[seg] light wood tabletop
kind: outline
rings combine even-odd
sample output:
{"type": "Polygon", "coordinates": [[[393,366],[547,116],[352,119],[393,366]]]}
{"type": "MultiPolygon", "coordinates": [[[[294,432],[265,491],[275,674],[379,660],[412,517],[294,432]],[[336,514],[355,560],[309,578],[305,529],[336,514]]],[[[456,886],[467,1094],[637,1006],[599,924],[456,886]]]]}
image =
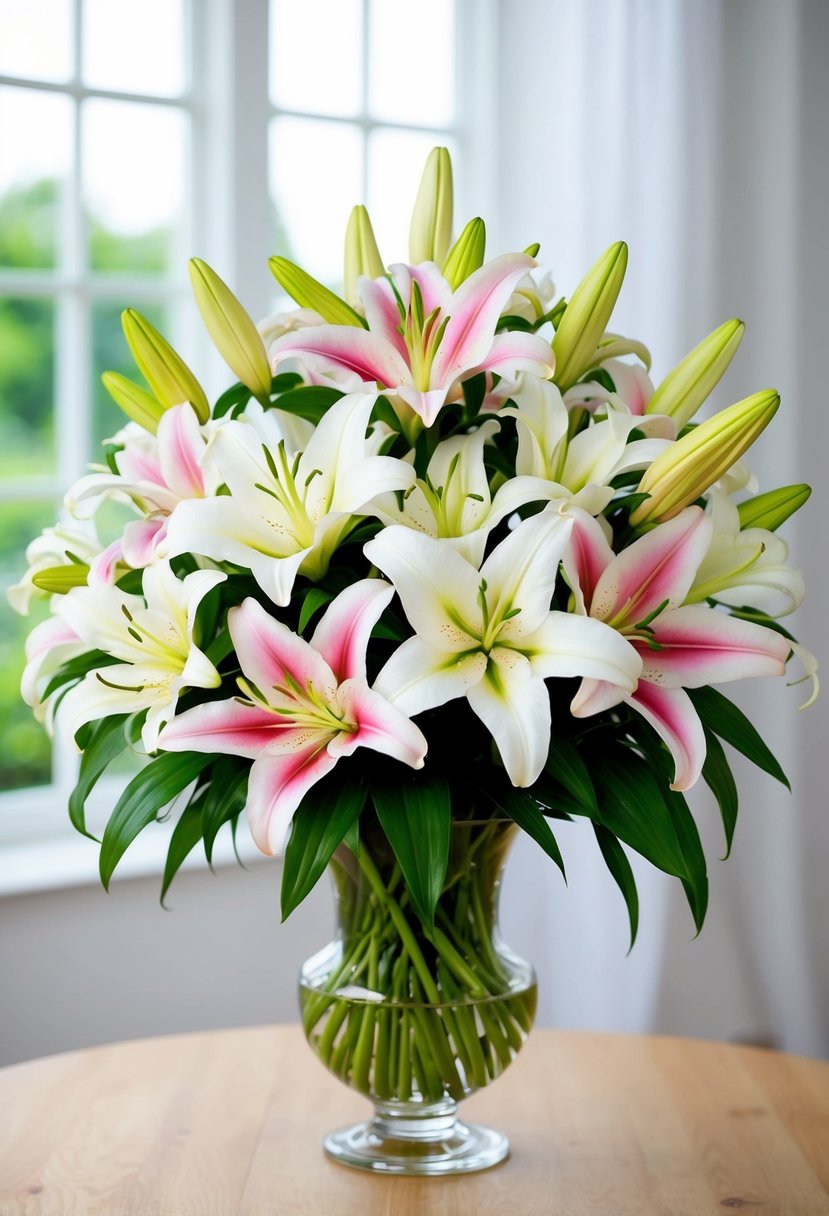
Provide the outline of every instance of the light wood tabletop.
{"type": "Polygon", "coordinates": [[[819,1216],[829,1212],[829,1064],[756,1049],[689,1040],[537,1030],[512,1068],[494,1086],[463,1103],[462,1114],[505,1130],[512,1142],[512,1159],[490,1171],[465,1177],[416,1179],[358,1174],[324,1158],[320,1144],[323,1133],[368,1114],[368,1105],[331,1077],[309,1052],[298,1028],[284,1026],[174,1036],[74,1052],[0,1070],[0,1213],[4,1216],[236,1216],[375,1216],[582,1216],[693,1216],[743,1211],[761,1216],[819,1216]]]}

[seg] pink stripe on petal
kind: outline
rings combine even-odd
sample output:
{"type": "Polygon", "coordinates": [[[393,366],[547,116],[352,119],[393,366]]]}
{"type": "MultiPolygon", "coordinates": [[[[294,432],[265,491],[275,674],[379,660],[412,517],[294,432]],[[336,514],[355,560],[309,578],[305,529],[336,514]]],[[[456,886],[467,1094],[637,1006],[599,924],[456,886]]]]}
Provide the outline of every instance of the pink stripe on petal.
{"type": "Polygon", "coordinates": [[[436,308],[442,311],[446,310],[452,297],[452,293],[450,285],[440,272],[434,262],[427,261],[416,265],[407,267],[411,279],[417,282],[421,292],[424,312],[424,316],[428,316],[436,308]]]}
{"type": "Polygon", "coordinates": [[[324,745],[311,744],[303,750],[279,756],[263,756],[255,762],[251,770],[248,789],[247,812],[251,834],[258,848],[267,855],[280,854],[284,849],[293,816],[306,792],[333,768],[336,762],[324,745]]]}
{"type": "Polygon", "coordinates": [[[658,526],[617,555],[599,578],[593,598],[591,614],[601,620],[612,621],[617,628],[634,625],[643,620],[664,601],[668,600],[667,610],[681,603],[687,595],[697,570],[708,549],[712,533],[712,523],[699,507],[689,507],[673,519],[658,526]]]}
{"type": "Polygon", "coordinates": [[[643,679],[669,688],[682,687],[695,688],[745,678],[784,674],[790,647],[788,640],[773,630],[729,616],[716,609],[703,606],[686,606],[653,621],[653,639],[661,649],[654,650],[641,642],[634,642],[643,659],[643,679]]]}
{"type": "Polygon", "coordinates": [[[228,626],[242,671],[254,684],[262,695],[277,707],[285,701],[285,694],[274,690],[293,681],[302,691],[312,685],[317,693],[333,699],[336,689],[336,681],[330,668],[321,655],[308,643],[272,616],[256,601],[250,598],[228,612],[228,626]]]}
{"type": "Polygon", "coordinates": [[[608,681],[584,677],[571,704],[570,709],[573,716],[579,718],[589,717],[614,707],[625,699],[625,693],[623,688],[608,681]]]}
{"type": "Polygon", "coordinates": [[[289,745],[291,735],[299,734],[290,719],[284,718],[270,711],[233,698],[198,705],[174,717],[161,732],[158,745],[166,751],[184,751],[215,752],[255,758],[265,750],[277,744],[281,747],[289,745]]]}
{"type": "Polygon", "coordinates": [[[139,569],[147,566],[153,561],[157,547],[166,535],[168,518],[150,518],[146,520],[129,522],[125,527],[122,539],[123,556],[126,563],[134,569],[139,569]]]}
{"type": "Polygon", "coordinates": [[[113,583],[117,564],[123,558],[123,541],[120,539],[113,542],[96,557],[90,564],[89,583],[97,581],[107,583],[113,583]]]}
{"type": "Polygon", "coordinates": [[[158,432],[159,457],[165,484],[181,498],[200,497],[204,496],[204,482],[200,460],[204,452],[205,446],[196,415],[191,405],[187,403],[166,410],[159,421],[158,432]]]}
{"type": "Polygon", "coordinates": [[[338,595],[327,608],[310,641],[310,645],[322,655],[339,683],[354,677],[366,679],[366,651],[371,632],[395,592],[393,587],[383,579],[366,579],[353,584],[338,595]]]}
{"type": "Polygon", "coordinates": [[[400,311],[390,283],[386,278],[372,280],[366,277],[361,277],[359,283],[360,297],[363,303],[366,319],[371,333],[381,335],[394,346],[404,361],[408,361],[408,354],[402,336],[398,331],[401,321],[400,311]]]}
{"type": "Polygon", "coordinates": [[[312,368],[323,372],[339,368],[356,373],[365,383],[377,382],[387,388],[396,388],[399,384],[412,382],[409,367],[393,343],[381,334],[373,334],[355,326],[328,325],[324,327],[304,329],[284,336],[276,341],[270,349],[271,366],[275,371],[283,358],[298,357],[312,368]]]}
{"type": "Polygon", "coordinates": [[[447,303],[446,312],[451,316],[433,366],[432,383],[448,386],[462,371],[482,363],[492,345],[498,320],[517,283],[535,264],[534,259],[522,254],[507,254],[496,258],[479,269],[465,280],[447,303]]]}
{"type": "Polygon", "coordinates": [[[603,572],[614,559],[614,553],[598,521],[582,509],[570,506],[566,512],[566,517],[573,518],[574,524],[564,558],[564,568],[581,609],[589,613],[595,588],[603,572]]]}
{"type": "Polygon", "coordinates": [[[635,693],[626,698],[627,702],[645,718],[668,746],[675,763],[675,774],[671,789],[683,791],[692,787],[699,778],[706,755],[706,745],[702,724],[687,694],[680,689],[659,688],[642,679],[635,693]]]}

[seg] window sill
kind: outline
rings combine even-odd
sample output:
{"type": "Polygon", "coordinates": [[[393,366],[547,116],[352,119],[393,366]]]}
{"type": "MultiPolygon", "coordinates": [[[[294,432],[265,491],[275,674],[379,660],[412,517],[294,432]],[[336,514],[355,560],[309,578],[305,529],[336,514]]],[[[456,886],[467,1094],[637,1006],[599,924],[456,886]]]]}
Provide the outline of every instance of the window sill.
{"type": "MultiPolygon", "coordinates": [[[[74,832],[63,831],[59,834],[10,844],[0,851],[0,898],[54,890],[101,884],[98,869],[99,848],[94,842],[74,832]]],[[[150,826],[133,842],[118,865],[113,881],[151,876],[161,878],[173,825],[165,823],[150,826]]],[[[238,864],[229,830],[223,831],[215,840],[212,863],[214,868],[238,864]]],[[[237,841],[240,858],[246,866],[264,859],[240,825],[237,841]]],[[[208,865],[202,845],[197,844],[181,866],[182,871],[205,869],[208,865]]]]}

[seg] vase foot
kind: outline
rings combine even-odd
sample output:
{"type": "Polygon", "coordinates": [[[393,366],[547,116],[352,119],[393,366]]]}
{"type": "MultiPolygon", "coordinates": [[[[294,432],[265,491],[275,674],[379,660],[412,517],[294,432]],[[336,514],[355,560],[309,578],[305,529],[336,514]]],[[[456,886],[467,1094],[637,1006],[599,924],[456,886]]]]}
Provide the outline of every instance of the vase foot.
{"type": "Polygon", "coordinates": [[[378,1110],[374,1118],[330,1133],[322,1143],[328,1156],[344,1165],[387,1174],[443,1176],[487,1169],[503,1161],[510,1151],[506,1135],[479,1125],[464,1123],[456,1118],[454,1110],[445,1109],[432,1115],[425,1113],[413,1117],[391,1110],[378,1110]]]}

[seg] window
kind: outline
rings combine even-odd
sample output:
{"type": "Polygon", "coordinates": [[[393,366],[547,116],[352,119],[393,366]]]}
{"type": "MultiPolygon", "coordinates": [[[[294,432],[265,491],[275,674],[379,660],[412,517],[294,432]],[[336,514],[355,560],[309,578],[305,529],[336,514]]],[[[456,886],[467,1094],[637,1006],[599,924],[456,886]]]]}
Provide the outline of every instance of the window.
{"type": "Polygon", "coordinates": [[[483,190],[482,151],[463,115],[484,115],[490,76],[481,60],[494,24],[489,0],[424,0],[416,6],[377,0],[147,0],[137,9],[131,0],[5,0],[0,9],[0,792],[0,842],[71,831],[64,810],[77,765],[72,744],[57,738],[53,748],[18,696],[24,638],[39,615],[21,618],[9,608],[3,592],[24,573],[26,543],[56,519],[65,489],[100,455],[99,442],[124,422],[99,382],[108,368],[137,377],[121,333],[120,310],[133,304],[169,336],[211,392],[225,387],[229,374],[208,348],[191,302],[186,266],[190,254],[206,257],[229,282],[252,313],[262,315],[276,286],[266,271],[267,254],[279,251],[334,287],[341,283],[343,237],[350,208],[366,201],[384,260],[406,259],[409,215],[422,165],[435,142],[449,146],[455,159],[458,221],[473,213],[463,202],[463,181],[475,178],[475,210],[492,206],[483,190]]]}

